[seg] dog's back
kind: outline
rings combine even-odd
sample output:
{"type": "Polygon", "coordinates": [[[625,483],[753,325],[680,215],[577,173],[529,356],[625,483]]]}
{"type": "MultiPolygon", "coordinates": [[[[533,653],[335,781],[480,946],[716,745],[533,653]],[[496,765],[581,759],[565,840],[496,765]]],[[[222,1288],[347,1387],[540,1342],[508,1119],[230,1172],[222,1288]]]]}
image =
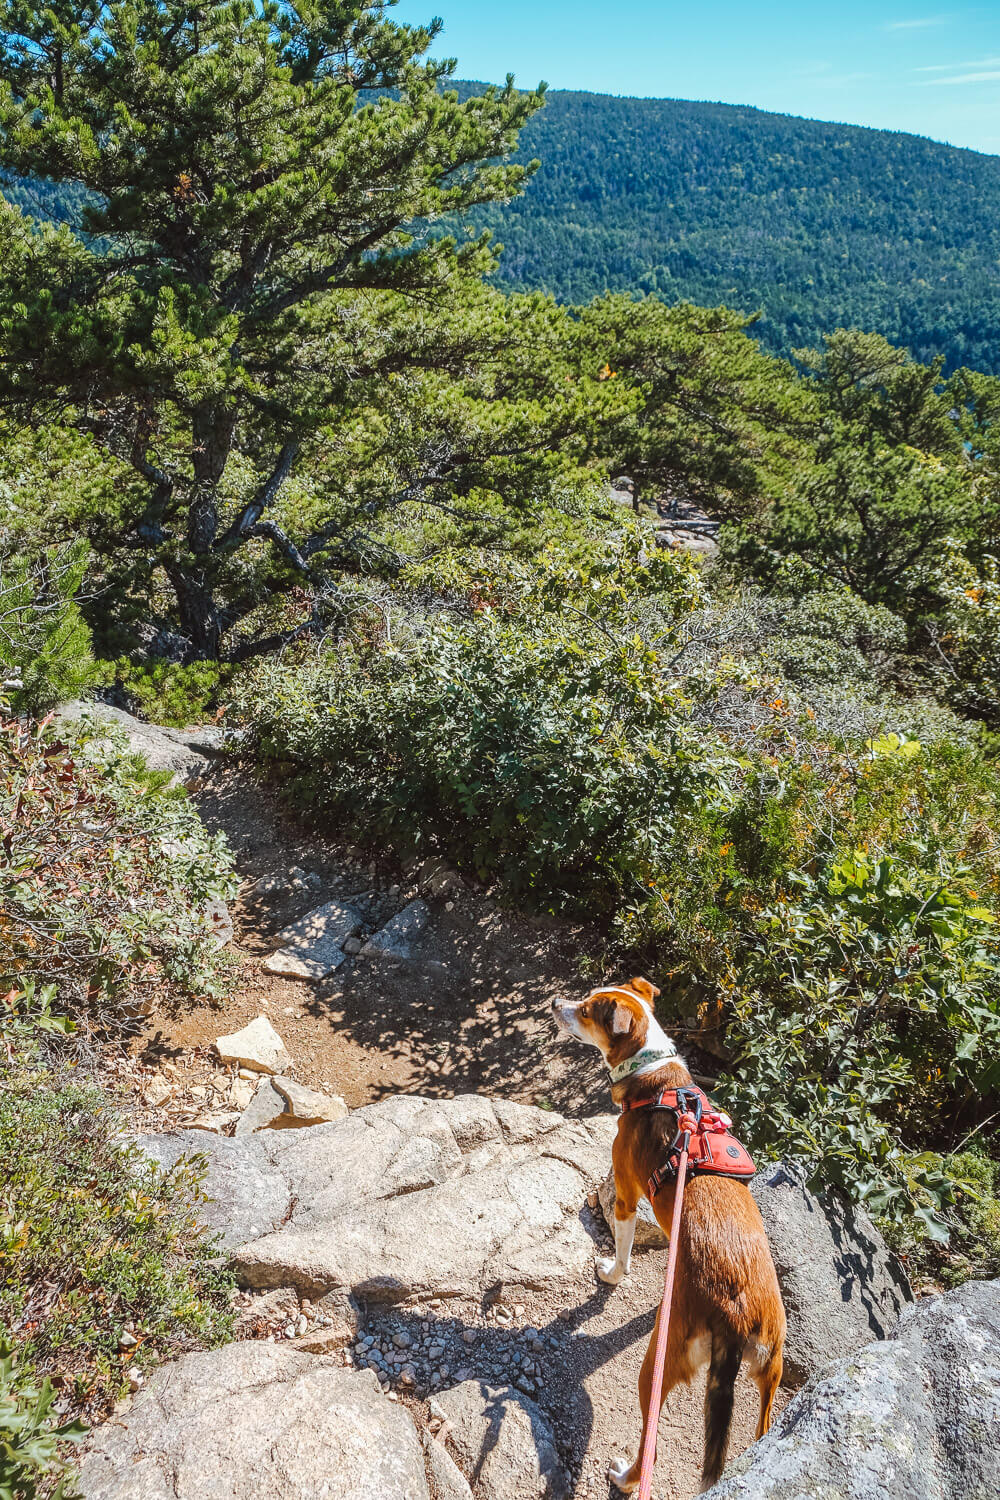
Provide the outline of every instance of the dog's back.
{"type": "MultiPolygon", "coordinates": [[[[743,1361],[759,1388],[761,1403],[758,1437],[768,1430],[774,1396],[781,1378],[786,1319],[774,1265],[760,1212],[746,1184],[723,1176],[696,1175],[687,1179],[679,1235],[676,1275],[665,1366],[666,1388],[690,1380],[706,1367],[704,1485],[715,1483],[724,1466],[733,1409],[735,1382],[743,1361]]],[[[666,1160],[675,1121],[670,1112],[637,1111],[622,1117],[614,1151],[616,1189],[627,1197],[644,1194],[649,1177],[666,1160]]],[[[676,1184],[667,1180],[653,1198],[652,1208],[665,1234],[670,1232],[676,1184]]]]}

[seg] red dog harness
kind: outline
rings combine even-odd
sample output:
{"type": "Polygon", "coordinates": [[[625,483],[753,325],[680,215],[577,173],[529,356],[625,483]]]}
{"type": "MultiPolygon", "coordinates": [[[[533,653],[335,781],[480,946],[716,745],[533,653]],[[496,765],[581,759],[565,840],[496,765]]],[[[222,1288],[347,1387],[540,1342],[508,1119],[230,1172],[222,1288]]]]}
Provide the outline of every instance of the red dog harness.
{"type": "Polygon", "coordinates": [[[675,1113],[678,1127],[666,1162],[653,1173],[646,1186],[650,1201],[663,1184],[676,1176],[681,1144],[686,1134],[690,1141],[687,1171],[691,1174],[716,1175],[747,1181],[755,1174],[756,1168],[748,1150],[730,1133],[732,1122],[728,1115],[713,1109],[708,1098],[701,1089],[691,1086],[664,1090],[651,1097],[627,1100],[622,1105],[622,1113],[636,1109],[665,1109],[675,1113]]]}

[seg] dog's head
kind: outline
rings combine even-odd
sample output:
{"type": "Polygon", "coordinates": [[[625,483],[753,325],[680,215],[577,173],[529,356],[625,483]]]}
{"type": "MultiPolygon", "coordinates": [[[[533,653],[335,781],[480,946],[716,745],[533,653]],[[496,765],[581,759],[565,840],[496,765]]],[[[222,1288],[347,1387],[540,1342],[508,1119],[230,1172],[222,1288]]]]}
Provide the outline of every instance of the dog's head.
{"type": "Polygon", "coordinates": [[[643,977],[636,977],[624,984],[603,986],[596,989],[580,1002],[572,1002],[558,996],[552,1003],[553,1014],[560,1031],[598,1048],[609,1066],[613,1067],[632,1056],[646,1045],[654,1010],[653,1003],[660,991],[643,977]]]}

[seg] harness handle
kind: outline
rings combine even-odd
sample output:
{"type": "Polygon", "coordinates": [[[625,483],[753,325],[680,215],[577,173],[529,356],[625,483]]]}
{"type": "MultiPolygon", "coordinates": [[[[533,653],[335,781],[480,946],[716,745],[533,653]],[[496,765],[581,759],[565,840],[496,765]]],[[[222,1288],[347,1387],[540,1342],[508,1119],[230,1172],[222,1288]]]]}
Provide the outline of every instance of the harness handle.
{"type": "Polygon", "coordinates": [[[638,1500],[650,1500],[659,1422],[667,1341],[678,1248],[680,1221],[690,1142],[690,1133],[685,1131],[680,1139],[680,1150],[663,1295],[659,1309],[651,1391],[641,1458],[638,1492],[638,1500]]]}

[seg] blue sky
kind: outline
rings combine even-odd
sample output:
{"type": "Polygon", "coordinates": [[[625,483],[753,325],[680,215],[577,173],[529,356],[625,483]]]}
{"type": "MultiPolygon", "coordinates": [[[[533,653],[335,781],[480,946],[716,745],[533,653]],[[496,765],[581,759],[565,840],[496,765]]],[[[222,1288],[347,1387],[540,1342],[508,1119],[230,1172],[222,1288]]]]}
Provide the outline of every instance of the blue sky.
{"type": "Polygon", "coordinates": [[[616,5],[594,0],[402,0],[394,15],[403,21],[424,21],[439,13],[446,25],[434,53],[458,58],[458,77],[499,80],[510,70],[524,87],[544,78],[551,87],[740,103],[791,114],[909,131],[1000,155],[1000,0],[958,9],[880,0],[700,0],[634,0],[616,5]]]}

